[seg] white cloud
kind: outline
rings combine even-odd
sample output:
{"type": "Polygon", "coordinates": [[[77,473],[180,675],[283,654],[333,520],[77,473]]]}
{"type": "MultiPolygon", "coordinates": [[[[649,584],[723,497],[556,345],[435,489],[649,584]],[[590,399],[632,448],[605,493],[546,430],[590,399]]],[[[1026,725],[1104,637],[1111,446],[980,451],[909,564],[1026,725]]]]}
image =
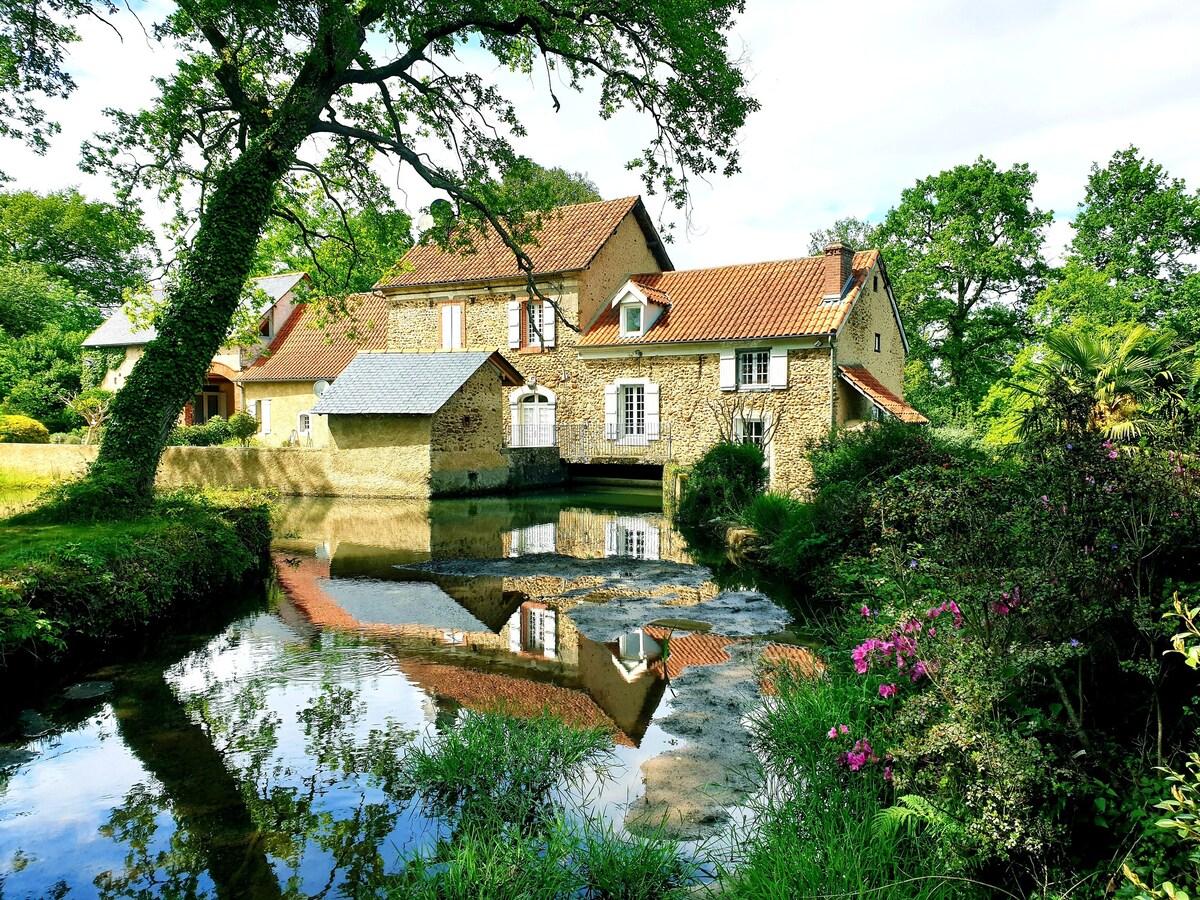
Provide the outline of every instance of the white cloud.
{"type": "MultiPolygon", "coordinates": [[[[742,174],[695,187],[694,233],[680,234],[669,252],[680,267],[803,255],[810,231],[846,214],[881,216],[916,179],[983,154],[1004,166],[1027,161],[1038,174],[1037,205],[1069,217],[1081,197],[1089,166],[1132,143],[1191,184],[1200,188],[1199,96],[1200,58],[1184,49],[1200,43],[1200,5],[1152,0],[1136,4],[1114,0],[1023,0],[1002,4],[965,3],[960,0],[867,1],[851,5],[751,1],[731,40],[735,51],[745,45],[761,111],[751,118],[741,139],[742,174]]],[[[84,23],[87,40],[72,56],[81,89],[57,110],[65,130],[45,159],[8,145],[0,164],[20,185],[43,190],[75,184],[90,194],[109,196],[108,186],[75,170],[79,142],[104,125],[100,110],[107,105],[135,109],[152,95],[151,75],[165,71],[173,59],[168,51],[148,46],[139,29],[126,18],[122,44],[103,25],[84,23]]],[[[638,193],[641,181],[623,167],[648,137],[648,123],[626,112],[605,123],[596,116],[594,95],[577,96],[560,87],[563,112],[552,112],[542,72],[530,78],[492,71],[517,97],[530,133],[522,148],[541,163],[586,171],[607,197],[638,193]]],[[[395,178],[402,199],[414,209],[432,196],[409,171],[395,178]]],[[[1052,253],[1070,236],[1061,220],[1051,230],[1052,253]]],[[[477,54],[467,53],[470,64],[482,64],[477,54]]]]}

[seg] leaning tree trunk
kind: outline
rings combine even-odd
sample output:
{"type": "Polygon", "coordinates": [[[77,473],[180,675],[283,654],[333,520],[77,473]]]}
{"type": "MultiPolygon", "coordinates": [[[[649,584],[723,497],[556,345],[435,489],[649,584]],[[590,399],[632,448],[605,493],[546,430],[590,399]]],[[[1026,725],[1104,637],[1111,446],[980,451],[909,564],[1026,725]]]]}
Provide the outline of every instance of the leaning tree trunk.
{"type": "Polygon", "coordinates": [[[117,500],[146,501],[151,496],[156,471],[170,431],[185,405],[202,383],[214,355],[220,350],[239,302],[261,234],[272,210],[276,186],[293,163],[300,144],[308,136],[320,112],[337,88],[336,76],[348,66],[361,47],[364,31],[351,19],[324,22],[289,95],[272,116],[271,125],[260,133],[245,151],[217,177],[211,197],[202,215],[194,243],[185,257],[177,284],[170,297],[155,340],[151,341],[112,403],[111,417],[89,477],[106,479],[117,500]]]}

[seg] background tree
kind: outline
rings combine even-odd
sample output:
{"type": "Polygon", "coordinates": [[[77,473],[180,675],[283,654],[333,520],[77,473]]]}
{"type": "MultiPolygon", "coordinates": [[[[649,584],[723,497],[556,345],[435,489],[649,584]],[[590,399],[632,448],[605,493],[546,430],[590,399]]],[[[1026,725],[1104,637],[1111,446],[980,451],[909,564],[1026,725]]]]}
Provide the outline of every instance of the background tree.
{"type": "Polygon", "coordinates": [[[597,187],[585,173],[568,171],[560,167],[546,168],[527,158],[523,158],[505,172],[500,185],[517,201],[538,209],[595,202],[603,199],[597,187]]]}
{"type": "Polygon", "coordinates": [[[54,323],[68,331],[91,331],[102,321],[103,315],[90,297],[78,293],[65,281],[48,274],[42,266],[29,263],[0,264],[0,334],[13,338],[21,338],[54,323]]]}
{"type": "Polygon", "coordinates": [[[982,156],[971,165],[961,165],[921,180],[902,193],[899,205],[890,210],[878,234],[912,345],[912,358],[925,372],[930,390],[943,389],[941,399],[974,405],[1008,363],[1024,338],[1026,305],[1047,272],[1042,255],[1043,229],[1053,218],[1032,206],[1032,189],[1037,176],[1023,163],[1004,171],[982,156]]]}
{"type": "Polygon", "coordinates": [[[100,309],[108,310],[120,304],[123,291],[144,285],[155,258],[153,236],[143,225],[140,211],[132,205],[119,206],[87,199],[76,190],[64,190],[43,195],[28,191],[0,192],[0,266],[16,264],[36,265],[49,277],[59,280],[100,309]]]}
{"type": "Polygon", "coordinates": [[[873,225],[866,220],[851,216],[836,220],[830,228],[816,230],[811,233],[808,250],[810,256],[822,255],[828,245],[835,242],[840,242],[856,250],[872,249],[878,239],[878,226],[873,225]]]}
{"type": "Polygon", "coordinates": [[[0,337],[0,412],[22,414],[41,421],[53,432],[68,432],[80,424],[79,418],[65,406],[62,397],[80,391],[82,372],[82,342],[87,335],[85,331],[66,331],[59,325],[53,324],[18,339],[0,337]]]}
{"type": "MultiPolygon", "coordinates": [[[[693,0],[634,5],[592,0],[566,8],[541,0],[470,0],[415,6],[388,0],[341,0],[311,5],[270,0],[244,5],[215,0],[181,0],[154,32],[182,52],[175,73],[161,80],[159,97],[140,114],[112,113],[117,129],[85,149],[86,167],[111,172],[127,196],[144,187],[180,204],[177,234],[190,239],[158,333],[115,400],[93,477],[115,477],[135,499],[149,497],[160,455],[176,415],[197,386],[227,330],[269,218],[295,178],[314,175],[329,194],[355,196],[380,189],[371,164],[378,153],[395,159],[456,204],[459,224],[448,243],[461,248],[484,226],[494,228],[513,252],[534,294],[539,294],[526,251],[541,212],[527,191],[505,193],[501,178],[520,160],[512,141],[526,132],[515,105],[499,87],[461,65],[456,53],[466,45],[527,76],[542,68],[554,105],[559,83],[578,91],[595,80],[604,118],[626,106],[647,113],[656,128],[646,148],[631,161],[651,191],[661,189],[674,205],[686,207],[692,175],[737,171],[736,133],[756,104],[747,94],[744,72],[728,58],[726,36],[742,0],[693,0]],[[194,197],[199,203],[193,232],[185,205],[194,197]]],[[[17,42],[50,41],[50,60],[32,86],[43,93],[69,90],[69,78],[58,62],[67,35],[40,36],[5,3],[0,27],[17,42]]],[[[23,8],[62,0],[27,0],[23,8]]]]}

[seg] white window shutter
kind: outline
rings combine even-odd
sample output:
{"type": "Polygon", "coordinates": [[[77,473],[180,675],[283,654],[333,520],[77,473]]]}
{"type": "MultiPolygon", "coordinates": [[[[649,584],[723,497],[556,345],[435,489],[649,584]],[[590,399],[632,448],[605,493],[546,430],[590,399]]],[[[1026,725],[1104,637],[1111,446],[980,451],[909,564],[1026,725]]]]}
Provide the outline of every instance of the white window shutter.
{"type": "Polygon", "coordinates": [[[645,388],[645,415],[647,436],[649,440],[657,440],[660,435],[660,389],[658,384],[647,384],[645,388]]]}
{"type": "Polygon", "coordinates": [[[452,307],[453,311],[454,339],[453,343],[454,347],[460,349],[465,347],[465,328],[464,315],[465,307],[461,305],[456,305],[452,307]]]}
{"type": "Polygon", "coordinates": [[[510,349],[515,349],[519,348],[521,343],[520,326],[520,301],[509,301],[507,306],[508,324],[508,345],[510,349]]]}
{"type": "Polygon", "coordinates": [[[441,345],[442,349],[452,349],[454,346],[453,329],[453,313],[454,307],[450,305],[443,305],[441,308],[441,345]]]}
{"type": "Polygon", "coordinates": [[[770,386],[776,389],[787,388],[787,375],[788,353],[786,348],[772,347],[770,351],[770,386]]]}
{"type": "Polygon", "coordinates": [[[515,396],[510,398],[511,446],[516,447],[523,446],[522,439],[522,429],[520,403],[518,398],[515,396]]]}
{"type": "Polygon", "coordinates": [[[542,332],[543,346],[547,348],[553,348],[555,344],[556,314],[553,304],[548,301],[543,301],[542,320],[542,332]]]}
{"type": "Polygon", "coordinates": [[[262,434],[271,434],[271,399],[264,399],[260,401],[261,414],[260,423],[260,429],[262,434]]]}
{"type": "Polygon", "coordinates": [[[649,560],[661,560],[661,536],[659,526],[655,525],[651,525],[647,528],[646,535],[646,551],[645,558],[649,560]]]}
{"type": "Polygon", "coordinates": [[[736,355],[734,351],[731,350],[727,351],[721,351],[720,355],[719,370],[719,385],[721,390],[727,391],[736,389],[736,355]]]}
{"type": "Polygon", "coordinates": [[[508,621],[509,637],[509,648],[511,652],[519,652],[521,649],[521,621],[522,613],[519,607],[512,615],[508,621]]]}
{"type": "Polygon", "coordinates": [[[246,412],[257,420],[258,418],[258,408],[257,410],[258,401],[253,400],[247,401],[246,412]]]}
{"type": "Polygon", "coordinates": [[[605,421],[605,435],[607,439],[616,439],[618,429],[618,386],[614,384],[605,385],[604,409],[605,421]]]}
{"type": "Polygon", "coordinates": [[[619,525],[616,520],[611,520],[605,523],[605,557],[611,557],[617,555],[618,549],[618,533],[619,525]]]}
{"type": "Polygon", "coordinates": [[[557,615],[555,610],[547,610],[543,613],[544,617],[544,644],[543,653],[546,658],[557,658],[557,648],[556,625],[557,615]]]}

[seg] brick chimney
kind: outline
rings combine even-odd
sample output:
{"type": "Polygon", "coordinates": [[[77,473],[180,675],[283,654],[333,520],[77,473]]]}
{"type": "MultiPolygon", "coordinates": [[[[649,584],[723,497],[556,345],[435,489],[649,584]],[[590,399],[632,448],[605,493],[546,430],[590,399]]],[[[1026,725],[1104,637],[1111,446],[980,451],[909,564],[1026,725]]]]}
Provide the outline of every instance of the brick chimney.
{"type": "Polygon", "coordinates": [[[824,294],[825,298],[836,297],[840,299],[843,287],[852,274],[854,253],[852,249],[839,242],[834,242],[826,247],[824,253],[824,294]]]}

